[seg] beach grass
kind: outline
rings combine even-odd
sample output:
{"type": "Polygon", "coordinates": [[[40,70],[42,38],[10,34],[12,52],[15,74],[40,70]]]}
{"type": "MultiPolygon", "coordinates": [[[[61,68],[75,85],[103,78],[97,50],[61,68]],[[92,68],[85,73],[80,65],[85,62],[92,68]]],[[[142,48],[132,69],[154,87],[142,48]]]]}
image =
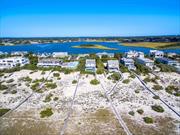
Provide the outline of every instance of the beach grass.
{"type": "Polygon", "coordinates": [[[144,47],[156,49],[167,49],[180,48],[180,42],[172,42],[174,43],[170,42],[134,42],[130,43],[121,43],[121,45],[126,46],[131,46],[140,47],[144,47]]]}
{"type": "Polygon", "coordinates": [[[81,44],[83,45],[72,46],[72,48],[81,48],[94,49],[108,50],[117,50],[117,48],[112,48],[101,45],[95,44],[81,44]]]}

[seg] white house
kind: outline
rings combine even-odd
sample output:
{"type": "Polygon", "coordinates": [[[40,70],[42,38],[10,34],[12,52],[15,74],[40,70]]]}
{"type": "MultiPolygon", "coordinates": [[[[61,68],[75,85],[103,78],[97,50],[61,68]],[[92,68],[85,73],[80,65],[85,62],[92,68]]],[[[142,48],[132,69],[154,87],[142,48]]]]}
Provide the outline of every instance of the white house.
{"type": "Polygon", "coordinates": [[[125,55],[126,58],[134,58],[138,56],[138,52],[134,51],[128,51],[130,52],[126,52],[125,55]]]}
{"type": "Polygon", "coordinates": [[[42,67],[48,67],[61,66],[63,61],[61,59],[49,58],[42,58],[44,59],[39,59],[38,62],[37,66],[42,67]]]}
{"type": "Polygon", "coordinates": [[[56,58],[61,57],[59,58],[67,57],[68,56],[68,52],[53,52],[52,56],[56,58]]]}
{"type": "Polygon", "coordinates": [[[137,63],[138,63],[150,68],[151,69],[153,69],[154,65],[154,61],[150,59],[146,58],[138,58],[140,57],[136,58],[137,63]]]}
{"type": "Polygon", "coordinates": [[[134,65],[134,60],[130,58],[121,58],[120,62],[130,70],[132,70],[130,69],[136,70],[136,67],[134,65]]]}
{"type": "Polygon", "coordinates": [[[119,61],[117,60],[108,60],[107,63],[107,67],[109,72],[118,72],[119,70],[119,61]]]}
{"type": "Polygon", "coordinates": [[[85,71],[95,72],[96,70],[96,63],[95,59],[86,59],[85,67],[85,71]]]}
{"type": "Polygon", "coordinates": [[[9,69],[15,67],[19,65],[19,66],[23,66],[27,64],[29,64],[29,59],[24,57],[8,57],[10,58],[6,58],[0,59],[0,69],[9,69]]]}
{"type": "Polygon", "coordinates": [[[61,67],[64,68],[72,69],[76,69],[79,63],[78,61],[73,61],[75,62],[67,62],[63,63],[61,67]]]}
{"type": "Polygon", "coordinates": [[[101,53],[96,53],[96,55],[100,58],[102,58],[102,56],[107,56],[111,58],[114,57],[114,53],[111,53],[103,52],[101,53]]]}
{"type": "Polygon", "coordinates": [[[152,57],[156,58],[160,58],[164,57],[164,52],[163,51],[155,50],[150,50],[150,54],[148,54],[152,57]]]}

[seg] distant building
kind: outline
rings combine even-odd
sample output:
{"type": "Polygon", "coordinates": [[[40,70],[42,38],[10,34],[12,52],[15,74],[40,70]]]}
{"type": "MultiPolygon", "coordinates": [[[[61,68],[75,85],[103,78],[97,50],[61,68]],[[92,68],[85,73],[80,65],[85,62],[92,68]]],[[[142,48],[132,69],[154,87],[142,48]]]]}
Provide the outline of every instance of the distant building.
{"type": "Polygon", "coordinates": [[[111,58],[115,57],[114,56],[114,53],[111,53],[104,52],[100,53],[95,54],[100,58],[102,58],[102,56],[107,56],[111,58]]]}
{"type": "Polygon", "coordinates": [[[118,72],[119,70],[119,61],[117,60],[108,60],[107,63],[107,67],[109,72],[118,72]]]}
{"type": "Polygon", "coordinates": [[[62,64],[62,68],[75,69],[76,69],[79,63],[80,62],[77,61],[73,62],[67,62],[62,64]]]}
{"type": "Polygon", "coordinates": [[[9,69],[15,67],[19,65],[19,66],[23,66],[27,64],[29,64],[29,59],[28,58],[20,57],[8,57],[10,58],[6,58],[0,59],[0,69],[9,69]]]}
{"type": "Polygon", "coordinates": [[[132,51],[128,51],[130,52],[126,52],[125,55],[126,58],[134,58],[139,57],[143,58],[144,57],[144,53],[142,52],[132,51]]]}
{"type": "Polygon", "coordinates": [[[172,58],[178,55],[175,53],[168,53],[167,56],[172,58]]]}
{"type": "Polygon", "coordinates": [[[68,53],[66,52],[55,52],[51,55],[54,57],[59,58],[60,57],[61,58],[69,56],[68,55],[68,53]]]}
{"type": "Polygon", "coordinates": [[[85,67],[85,71],[94,72],[96,71],[96,63],[95,59],[86,59],[85,67]]]}
{"type": "Polygon", "coordinates": [[[38,62],[37,66],[42,67],[48,67],[61,66],[63,62],[61,59],[49,58],[42,58],[44,59],[39,59],[38,62]]]}
{"type": "Polygon", "coordinates": [[[168,58],[157,58],[156,61],[161,63],[166,64],[171,66],[175,66],[179,65],[178,61],[173,60],[168,58]]]}
{"type": "Polygon", "coordinates": [[[26,51],[14,51],[16,52],[11,52],[11,56],[23,56],[29,53],[26,51]]]}
{"type": "Polygon", "coordinates": [[[130,69],[136,70],[136,67],[134,65],[134,60],[130,58],[123,58],[119,61],[130,70],[132,70],[130,69]]]}
{"type": "Polygon", "coordinates": [[[156,58],[160,58],[164,57],[164,52],[163,51],[155,50],[150,50],[150,54],[148,54],[152,57],[156,58]]]}
{"type": "Polygon", "coordinates": [[[128,51],[130,52],[126,52],[125,55],[126,58],[134,58],[138,56],[138,53],[135,51],[128,51]]]}
{"type": "Polygon", "coordinates": [[[150,59],[146,58],[136,58],[136,62],[145,66],[151,69],[153,69],[154,65],[154,61],[150,59]]]}

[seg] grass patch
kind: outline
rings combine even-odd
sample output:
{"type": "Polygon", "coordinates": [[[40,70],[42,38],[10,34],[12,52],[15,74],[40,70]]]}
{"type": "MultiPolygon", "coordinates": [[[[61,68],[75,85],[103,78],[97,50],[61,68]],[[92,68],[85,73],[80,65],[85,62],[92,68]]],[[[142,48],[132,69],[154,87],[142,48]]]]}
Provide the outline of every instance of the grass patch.
{"type": "Polygon", "coordinates": [[[132,111],[128,112],[129,115],[134,116],[135,115],[134,111],[132,111]]]}
{"type": "Polygon", "coordinates": [[[95,113],[96,119],[102,122],[108,122],[110,119],[110,114],[109,110],[105,109],[98,109],[95,113]]]}
{"type": "Polygon", "coordinates": [[[46,88],[55,89],[57,87],[56,83],[51,83],[49,82],[45,84],[46,88]]]}
{"type": "Polygon", "coordinates": [[[14,82],[14,79],[10,79],[6,81],[6,83],[10,83],[14,82]]]}
{"type": "Polygon", "coordinates": [[[52,114],[53,116],[52,108],[46,108],[46,109],[40,112],[40,116],[41,118],[50,117],[52,114]]]}
{"type": "Polygon", "coordinates": [[[142,115],[144,112],[142,109],[138,109],[137,112],[142,115]]]}
{"type": "Polygon", "coordinates": [[[60,74],[58,73],[53,73],[53,76],[59,78],[60,76],[60,74]]]}
{"type": "Polygon", "coordinates": [[[165,88],[166,92],[172,95],[179,96],[180,96],[180,92],[177,90],[179,90],[178,87],[174,86],[175,85],[170,85],[165,88]]]}
{"type": "Polygon", "coordinates": [[[44,101],[42,102],[50,102],[53,95],[53,94],[50,93],[50,94],[46,96],[44,101]]]}
{"type": "Polygon", "coordinates": [[[159,85],[154,85],[152,88],[152,89],[157,90],[163,90],[163,87],[159,85]]]}
{"type": "Polygon", "coordinates": [[[127,84],[131,81],[128,79],[126,79],[122,81],[122,83],[127,84]]]}
{"type": "Polygon", "coordinates": [[[95,85],[97,85],[101,83],[96,79],[94,79],[90,81],[90,84],[95,85]]]}
{"type": "Polygon", "coordinates": [[[159,96],[153,96],[153,99],[157,99],[156,100],[160,98],[159,96]]]}
{"type": "Polygon", "coordinates": [[[8,87],[7,86],[0,83],[0,91],[2,91],[8,89],[8,87]]]}
{"type": "Polygon", "coordinates": [[[119,73],[114,73],[109,77],[112,79],[115,81],[116,81],[120,80],[121,76],[119,73]]]}
{"type": "Polygon", "coordinates": [[[159,105],[153,105],[155,106],[151,106],[152,110],[157,111],[155,112],[163,113],[164,111],[163,107],[162,107],[159,105]]]}
{"type": "Polygon", "coordinates": [[[0,108],[0,118],[2,116],[10,110],[11,109],[0,108]]]}
{"type": "Polygon", "coordinates": [[[53,97],[55,98],[52,100],[56,101],[60,98],[57,97],[53,97]]]}
{"type": "Polygon", "coordinates": [[[112,48],[101,45],[95,44],[81,44],[83,45],[73,46],[71,47],[74,48],[82,48],[91,49],[95,49],[108,50],[118,50],[116,48],[112,48]]]}
{"type": "Polygon", "coordinates": [[[72,84],[76,84],[77,82],[77,80],[73,80],[72,83],[72,84]]]}
{"type": "Polygon", "coordinates": [[[153,123],[153,119],[150,117],[143,117],[144,122],[148,124],[152,124],[153,123]]]}

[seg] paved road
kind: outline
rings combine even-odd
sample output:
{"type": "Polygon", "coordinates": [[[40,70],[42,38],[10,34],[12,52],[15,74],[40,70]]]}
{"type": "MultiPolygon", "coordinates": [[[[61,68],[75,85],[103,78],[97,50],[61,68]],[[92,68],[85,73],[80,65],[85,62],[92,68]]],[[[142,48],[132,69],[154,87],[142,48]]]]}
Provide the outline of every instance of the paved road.
{"type": "Polygon", "coordinates": [[[64,135],[64,132],[67,126],[68,121],[73,111],[74,100],[75,100],[76,95],[77,91],[80,78],[80,73],[77,81],[77,84],[75,90],[73,94],[73,96],[70,108],[69,107],[69,111],[66,118],[65,117],[63,128],[61,130],[60,135],[64,135]]]}
{"type": "MultiPolygon", "coordinates": [[[[142,84],[146,89],[147,90],[155,96],[160,96],[158,95],[157,95],[149,88],[148,87],[146,83],[134,72],[133,71],[129,71],[131,72],[135,75],[142,84]]],[[[170,106],[161,98],[159,97],[159,100],[172,111],[180,118],[180,114],[176,111],[170,106]]]]}
{"type": "MultiPolygon", "coordinates": [[[[106,90],[102,84],[101,82],[101,87],[102,87],[109,102],[113,112],[114,112],[115,115],[118,120],[118,121],[123,128],[127,135],[132,135],[132,134],[128,128],[126,124],[123,120],[120,114],[115,107],[109,95],[113,90],[114,92],[114,90],[120,81],[119,81],[113,86],[113,88],[108,91],[106,90]]],[[[121,81],[123,77],[120,71],[121,76],[121,80],[120,78],[121,81]]]]}
{"type": "MultiPolygon", "coordinates": [[[[14,108],[10,110],[2,116],[1,115],[0,120],[4,117],[11,113],[21,106],[23,104],[31,97],[33,97],[31,96],[35,93],[33,92],[21,102],[15,107],[14,108]]],[[[50,72],[44,81],[41,83],[39,87],[42,88],[42,86],[43,86],[45,82],[53,71],[50,71],[50,72]]]]}

